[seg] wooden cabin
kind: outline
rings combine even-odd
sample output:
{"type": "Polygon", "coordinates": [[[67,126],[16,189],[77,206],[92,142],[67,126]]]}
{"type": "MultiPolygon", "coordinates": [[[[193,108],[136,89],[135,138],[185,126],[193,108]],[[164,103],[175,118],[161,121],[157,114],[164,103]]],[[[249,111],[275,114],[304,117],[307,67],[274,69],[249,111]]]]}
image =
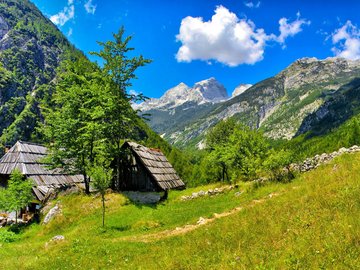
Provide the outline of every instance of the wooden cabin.
{"type": "Polygon", "coordinates": [[[123,180],[120,188],[123,190],[142,191],[152,191],[157,192],[166,191],[172,189],[184,189],[185,185],[165,156],[160,150],[148,148],[142,145],[132,142],[125,142],[122,147],[122,149],[125,153],[126,157],[122,165],[123,170],[122,175],[123,180]]]}
{"type": "Polygon", "coordinates": [[[11,173],[17,168],[26,178],[31,180],[33,184],[33,192],[38,201],[42,203],[47,200],[49,196],[58,190],[62,190],[74,187],[80,187],[83,182],[83,176],[79,175],[72,175],[64,173],[61,169],[49,169],[42,163],[42,159],[46,156],[47,148],[37,144],[19,141],[14,146],[10,148],[4,156],[0,160],[0,186],[6,187],[11,173]]]}

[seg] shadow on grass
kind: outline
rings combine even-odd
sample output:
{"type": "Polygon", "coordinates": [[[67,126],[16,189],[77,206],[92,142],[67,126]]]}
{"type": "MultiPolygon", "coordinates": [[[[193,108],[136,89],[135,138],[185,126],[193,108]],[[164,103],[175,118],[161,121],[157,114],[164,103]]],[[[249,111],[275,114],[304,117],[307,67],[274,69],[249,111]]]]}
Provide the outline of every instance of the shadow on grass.
{"type": "Polygon", "coordinates": [[[107,229],[120,232],[127,231],[131,229],[131,226],[129,225],[125,225],[123,226],[111,226],[107,227],[107,229]]]}

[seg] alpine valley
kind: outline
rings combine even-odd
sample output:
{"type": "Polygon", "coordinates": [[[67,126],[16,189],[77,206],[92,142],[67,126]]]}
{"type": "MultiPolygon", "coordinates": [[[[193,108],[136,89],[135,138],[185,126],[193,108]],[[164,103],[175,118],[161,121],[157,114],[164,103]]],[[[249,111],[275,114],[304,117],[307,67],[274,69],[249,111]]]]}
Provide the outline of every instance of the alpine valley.
{"type": "Polygon", "coordinates": [[[196,146],[200,148],[204,147],[203,140],[207,130],[223,119],[233,117],[254,128],[262,130],[266,136],[275,139],[290,139],[298,135],[310,132],[318,133],[330,127],[338,126],[356,113],[359,109],[357,94],[360,83],[360,60],[348,60],[341,58],[328,58],[324,60],[319,60],[315,58],[304,58],[296,61],[275,76],[264,80],[254,85],[242,84],[235,89],[231,97],[227,95],[226,89],[214,78],[202,81],[190,87],[182,83],[166,92],[160,99],[150,99],[140,104],[135,104],[134,108],[141,110],[140,114],[146,114],[151,127],[171,143],[183,148],[196,146]]]}

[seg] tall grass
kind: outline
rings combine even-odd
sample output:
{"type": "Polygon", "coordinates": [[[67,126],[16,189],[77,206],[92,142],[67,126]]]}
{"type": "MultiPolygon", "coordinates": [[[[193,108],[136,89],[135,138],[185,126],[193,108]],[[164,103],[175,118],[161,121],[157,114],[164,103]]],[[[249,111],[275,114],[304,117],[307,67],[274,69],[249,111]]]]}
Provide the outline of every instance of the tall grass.
{"type": "Polygon", "coordinates": [[[108,226],[106,230],[101,230],[100,199],[86,196],[68,196],[60,199],[63,206],[63,214],[47,225],[34,225],[22,234],[20,240],[12,243],[3,243],[0,249],[1,265],[5,269],[197,269],[356,269],[360,264],[360,164],[360,154],[345,155],[314,171],[302,175],[291,183],[285,184],[274,183],[258,188],[241,185],[240,190],[245,191],[239,197],[235,196],[235,191],[209,198],[201,198],[191,201],[181,201],[180,196],[194,191],[172,192],[168,202],[156,206],[134,205],[121,195],[115,194],[108,195],[108,226]],[[199,217],[211,217],[215,213],[224,212],[241,205],[242,210],[231,215],[217,220],[185,234],[166,238],[161,238],[149,243],[127,241],[126,236],[146,235],[190,224],[195,224],[199,217]],[[66,239],[61,242],[48,242],[55,234],[63,234],[66,239]],[[270,198],[269,194],[279,194],[270,198]],[[254,203],[255,198],[261,202],[254,203]]]}

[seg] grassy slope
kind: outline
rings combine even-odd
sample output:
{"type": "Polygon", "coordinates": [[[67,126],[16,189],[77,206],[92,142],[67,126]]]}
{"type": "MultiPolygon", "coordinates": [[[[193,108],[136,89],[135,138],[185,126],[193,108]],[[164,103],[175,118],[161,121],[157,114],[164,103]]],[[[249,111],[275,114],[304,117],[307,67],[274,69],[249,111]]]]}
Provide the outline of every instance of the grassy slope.
{"type": "Polygon", "coordinates": [[[100,230],[100,205],[99,198],[79,196],[71,196],[60,198],[64,206],[63,213],[47,226],[34,225],[23,234],[20,241],[3,245],[0,249],[1,267],[8,269],[98,269],[106,268],[115,269],[123,268],[134,269],[265,269],[316,269],[320,268],[335,269],[356,268],[360,263],[360,162],[360,154],[341,156],[333,162],[309,173],[304,174],[289,184],[272,184],[256,189],[241,185],[240,190],[248,190],[238,197],[234,196],[235,191],[211,198],[203,198],[188,202],[179,201],[179,196],[194,191],[172,192],[169,202],[153,207],[128,204],[123,196],[113,194],[109,195],[109,212],[107,221],[108,227],[106,231],[100,230]],[[216,212],[223,212],[240,205],[243,210],[203,226],[184,235],[160,239],[155,242],[145,243],[127,241],[124,236],[134,237],[195,223],[199,217],[210,217],[216,212]],[[51,243],[45,248],[45,243],[56,234],[64,234],[67,240],[57,243],[51,243]],[[252,200],[266,198],[258,204],[252,200]],[[270,192],[279,194],[269,199],[270,192]]]}

